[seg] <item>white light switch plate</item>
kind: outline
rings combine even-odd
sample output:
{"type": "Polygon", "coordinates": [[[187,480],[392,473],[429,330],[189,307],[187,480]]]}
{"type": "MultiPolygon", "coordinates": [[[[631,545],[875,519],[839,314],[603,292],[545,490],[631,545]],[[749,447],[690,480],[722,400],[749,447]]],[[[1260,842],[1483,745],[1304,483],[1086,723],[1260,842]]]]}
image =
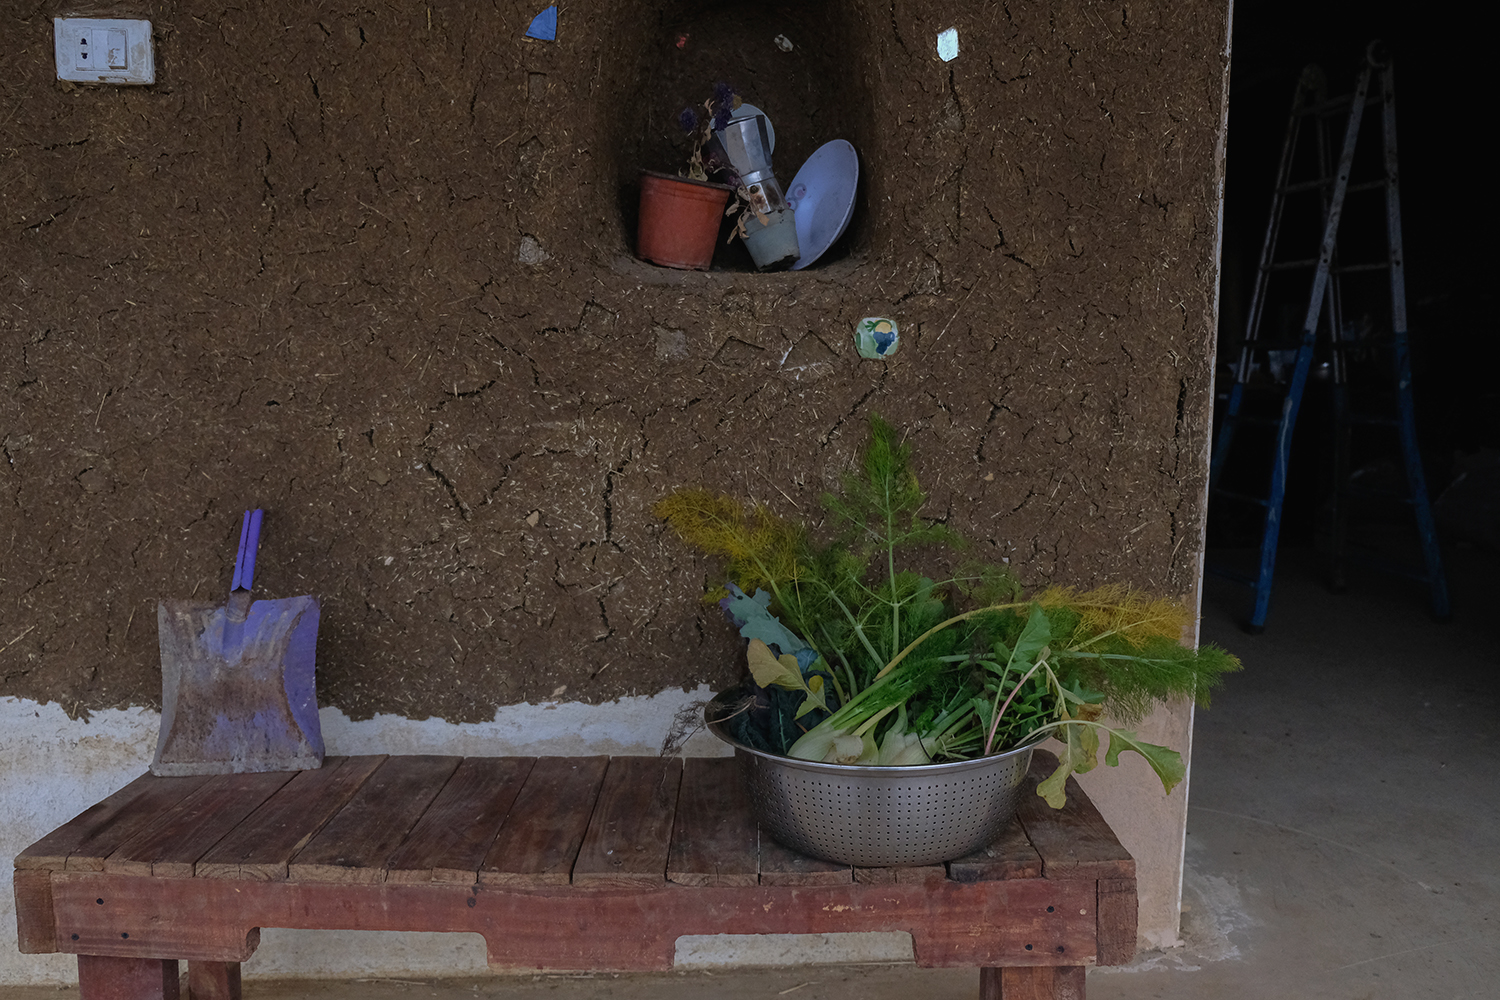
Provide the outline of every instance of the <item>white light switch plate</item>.
{"type": "Polygon", "coordinates": [[[150,21],[133,19],[54,18],[55,48],[58,78],[78,82],[124,84],[153,84],[155,77],[150,21]]]}

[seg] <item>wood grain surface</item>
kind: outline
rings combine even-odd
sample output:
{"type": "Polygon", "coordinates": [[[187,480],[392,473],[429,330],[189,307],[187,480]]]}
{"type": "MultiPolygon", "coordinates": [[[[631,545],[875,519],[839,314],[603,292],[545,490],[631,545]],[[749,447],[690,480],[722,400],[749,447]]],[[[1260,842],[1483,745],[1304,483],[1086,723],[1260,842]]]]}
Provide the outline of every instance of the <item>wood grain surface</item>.
{"type": "Polygon", "coordinates": [[[237,963],[191,961],[188,970],[188,1000],[242,1000],[241,965],[237,963]]]}
{"type": "Polygon", "coordinates": [[[667,865],[667,880],[680,885],[755,885],[759,881],[756,825],[752,819],[747,791],[736,758],[686,758],[667,865]]]}
{"type": "Polygon", "coordinates": [[[81,837],[68,855],[64,869],[71,871],[101,871],[108,856],[129,840],[159,823],[177,804],[209,780],[209,776],[164,777],[143,775],[139,793],[130,797],[105,821],[92,824],[86,835],[81,837]]]}
{"type": "Polygon", "coordinates": [[[142,775],[104,799],[93,805],[26,848],[15,858],[14,867],[18,870],[35,869],[60,870],[64,868],[68,857],[97,832],[111,825],[127,805],[144,792],[148,785],[158,780],[148,773],[142,775]]]}
{"type": "Polygon", "coordinates": [[[121,874],[154,875],[158,877],[192,877],[197,860],[232,831],[258,807],[292,779],[295,772],[282,771],[214,775],[164,814],[159,822],[143,830],[121,845],[105,859],[103,870],[121,874]]]}
{"type": "Polygon", "coordinates": [[[485,857],[479,871],[479,883],[500,886],[553,886],[569,884],[574,861],[586,832],[609,760],[605,757],[538,757],[512,806],[509,816],[485,857]]]}
{"type": "Polygon", "coordinates": [[[911,932],[919,966],[982,966],[983,996],[1017,1000],[1081,998],[1083,965],[1129,962],[1136,944],[1134,864],[1079,788],[1060,812],[1028,794],[1051,762],[1035,762],[1019,819],[983,851],[944,865],[857,869],[796,854],[756,827],[733,759],[376,757],[332,758],[318,771],[166,778],[145,776],[42,839],[19,857],[15,883],[21,950],[80,953],[95,984],[112,975],[155,998],[163,954],[195,962],[204,997],[236,997],[235,964],[253,954],[260,927],[464,931],[484,934],[493,964],[521,968],[670,969],[677,936],[719,933],[823,933],[893,929],[911,932]]]}
{"type": "Polygon", "coordinates": [[[759,831],[760,880],[763,885],[778,886],[819,886],[844,884],[853,882],[852,866],[805,856],[776,841],[763,826],[759,831]]]}
{"type": "Polygon", "coordinates": [[[1135,878],[1135,862],[1076,781],[1070,777],[1066,784],[1067,803],[1063,809],[1055,810],[1035,793],[1036,783],[1049,775],[1056,766],[1056,757],[1044,751],[1037,751],[1033,757],[1031,769],[1023,785],[1018,808],[1018,818],[1030,842],[1041,857],[1044,878],[1135,878]]]}
{"type": "Polygon", "coordinates": [[[352,797],[357,790],[386,759],[385,755],[350,757],[328,757],[321,768],[299,772],[196,863],[194,874],[200,877],[262,879],[286,879],[289,862],[352,797]]]}
{"type": "Polygon", "coordinates": [[[1098,963],[1108,965],[1126,964],[1133,960],[1136,950],[1138,930],[1138,892],[1136,879],[1098,879],[1098,963]]]}
{"type": "Polygon", "coordinates": [[[576,885],[598,887],[658,886],[665,884],[669,846],[684,763],[677,758],[619,757],[610,760],[588,829],[574,865],[572,882],[576,885]]]}
{"type": "Polygon", "coordinates": [[[478,881],[478,873],[535,762],[532,758],[500,757],[471,757],[464,760],[401,845],[387,861],[387,880],[402,882],[437,882],[472,884],[478,881]]]}
{"type": "Polygon", "coordinates": [[[1063,966],[1053,967],[1031,967],[981,968],[980,1000],[1084,1000],[1086,968],[1082,966],[1063,966]]]}
{"type": "Polygon", "coordinates": [[[994,842],[971,853],[948,863],[949,876],[960,883],[1019,878],[1037,878],[1043,875],[1042,859],[1017,820],[1011,820],[994,842]]]}
{"type": "Polygon", "coordinates": [[[13,874],[13,888],[17,917],[18,950],[24,954],[44,954],[58,951],[55,926],[55,915],[52,898],[51,872],[44,869],[18,869],[13,874]]]}
{"type": "Polygon", "coordinates": [[[180,1000],[180,987],[178,961],[149,958],[111,957],[80,955],[78,959],[79,987],[81,997],[87,1000],[180,1000]]]}
{"type": "Polygon", "coordinates": [[[387,758],[357,790],[351,799],[289,863],[287,876],[294,880],[370,883],[384,881],[386,859],[401,843],[459,765],[461,757],[416,755],[387,758]]]}

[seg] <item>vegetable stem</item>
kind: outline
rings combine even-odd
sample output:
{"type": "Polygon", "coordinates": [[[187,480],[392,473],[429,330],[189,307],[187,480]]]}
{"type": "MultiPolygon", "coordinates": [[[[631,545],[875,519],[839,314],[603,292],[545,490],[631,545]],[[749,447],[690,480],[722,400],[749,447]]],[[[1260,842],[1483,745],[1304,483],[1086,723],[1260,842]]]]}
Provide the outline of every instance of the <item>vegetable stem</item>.
{"type": "Polygon", "coordinates": [[[945,620],[931,627],[903,649],[877,673],[876,680],[893,670],[914,650],[933,635],[951,626],[988,612],[994,612],[1028,606],[1025,601],[991,605],[963,613],[945,620]]]}
{"type": "Polygon", "coordinates": [[[1006,710],[1027,681],[1040,669],[1046,664],[1046,657],[1039,657],[1037,662],[1022,676],[993,717],[986,736],[983,754],[987,757],[992,751],[993,743],[1000,719],[1006,710]]]}

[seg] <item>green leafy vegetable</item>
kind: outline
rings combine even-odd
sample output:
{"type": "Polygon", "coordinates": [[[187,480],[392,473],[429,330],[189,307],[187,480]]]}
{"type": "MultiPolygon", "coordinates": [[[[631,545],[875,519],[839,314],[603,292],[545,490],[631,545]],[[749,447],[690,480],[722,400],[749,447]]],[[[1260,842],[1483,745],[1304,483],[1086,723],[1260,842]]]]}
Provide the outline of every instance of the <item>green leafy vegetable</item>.
{"type": "Polygon", "coordinates": [[[729,581],[721,606],[749,642],[747,656],[755,690],[800,695],[800,699],[755,695],[760,709],[735,717],[748,743],[805,759],[848,764],[899,766],[991,755],[1054,736],[1062,743],[1058,770],[1039,785],[1038,794],[1061,808],[1068,776],[1096,767],[1101,740],[1108,739],[1105,764],[1116,767],[1121,751],[1139,752],[1170,791],[1185,775],[1179,754],[1100,721],[1107,714],[1128,724],[1168,698],[1186,696],[1207,704],[1209,690],[1239,662],[1217,647],[1186,648],[1181,643],[1192,616],[1177,603],[1113,585],[1086,592],[1049,586],[1027,600],[1005,566],[979,565],[939,582],[903,565],[907,551],[963,546],[951,528],[920,517],[925,497],[895,430],[877,416],[857,471],[844,477],[842,492],[822,500],[838,528],[833,540],[817,545],[803,528],[778,519],[768,508],[697,490],[679,490],[654,508],[691,545],[724,559],[729,581]]]}
{"type": "Polygon", "coordinates": [[[807,698],[797,711],[794,718],[800,718],[816,707],[827,712],[828,706],[824,697],[824,677],[818,673],[804,677],[796,656],[786,653],[777,658],[760,638],[751,638],[747,650],[748,666],[755,681],[762,687],[777,686],[788,690],[805,692],[807,698]]]}
{"type": "Polygon", "coordinates": [[[745,639],[758,640],[767,645],[775,645],[785,654],[794,654],[810,646],[784,626],[769,610],[770,595],[765,590],[757,590],[753,597],[747,596],[736,586],[730,596],[722,601],[721,605],[732,620],[745,621],[739,631],[745,639]]]}

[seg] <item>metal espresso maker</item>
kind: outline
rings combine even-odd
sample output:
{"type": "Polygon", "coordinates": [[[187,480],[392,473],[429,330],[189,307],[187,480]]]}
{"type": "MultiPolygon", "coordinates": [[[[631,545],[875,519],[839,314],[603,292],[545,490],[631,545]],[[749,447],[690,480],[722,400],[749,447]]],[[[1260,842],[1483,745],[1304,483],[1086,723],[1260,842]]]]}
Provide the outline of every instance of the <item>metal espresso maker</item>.
{"type": "Polygon", "coordinates": [[[800,257],[793,209],[788,204],[779,183],[774,176],[771,161],[773,139],[767,118],[763,114],[755,113],[731,120],[726,127],[715,134],[750,200],[740,228],[746,245],[758,269],[791,267],[800,257]]]}

